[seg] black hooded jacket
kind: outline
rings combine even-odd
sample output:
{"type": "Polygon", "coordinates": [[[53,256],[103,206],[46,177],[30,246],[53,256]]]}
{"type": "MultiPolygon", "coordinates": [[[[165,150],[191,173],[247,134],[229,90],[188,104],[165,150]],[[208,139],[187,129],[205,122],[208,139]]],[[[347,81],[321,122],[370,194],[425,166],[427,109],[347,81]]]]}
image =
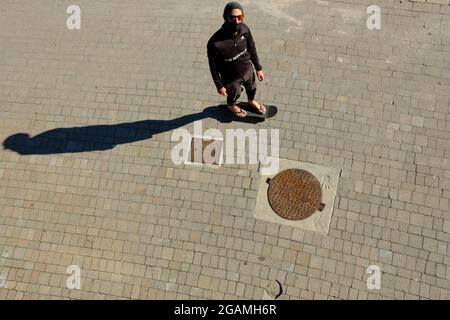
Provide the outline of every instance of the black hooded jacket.
{"type": "Polygon", "coordinates": [[[256,71],[262,70],[257,53],[254,40],[248,26],[242,22],[238,34],[234,35],[228,31],[225,24],[209,39],[207,46],[207,51],[210,69],[215,86],[219,89],[228,83],[243,76],[253,63],[256,71]]]}

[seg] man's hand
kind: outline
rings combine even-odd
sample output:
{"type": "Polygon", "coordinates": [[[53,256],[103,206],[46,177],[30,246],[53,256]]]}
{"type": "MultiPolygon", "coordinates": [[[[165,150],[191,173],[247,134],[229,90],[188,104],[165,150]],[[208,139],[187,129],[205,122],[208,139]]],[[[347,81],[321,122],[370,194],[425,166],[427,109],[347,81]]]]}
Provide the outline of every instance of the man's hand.
{"type": "Polygon", "coordinates": [[[227,92],[225,87],[223,87],[217,90],[217,91],[220,95],[227,96],[227,92]]]}
{"type": "Polygon", "coordinates": [[[261,70],[257,72],[257,76],[260,81],[263,81],[264,79],[264,72],[261,70]]]}

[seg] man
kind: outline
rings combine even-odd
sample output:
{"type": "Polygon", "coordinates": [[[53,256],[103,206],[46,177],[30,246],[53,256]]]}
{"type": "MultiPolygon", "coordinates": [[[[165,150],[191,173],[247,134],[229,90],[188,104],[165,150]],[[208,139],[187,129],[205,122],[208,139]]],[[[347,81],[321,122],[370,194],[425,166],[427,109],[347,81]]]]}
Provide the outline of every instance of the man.
{"type": "Polygon", "coordinates": [[[227,97],[227,103],[229,110],[239,117],[244,117],[248,114],[239,107],[236,103],[241,93],[241,84],[245,87],[249,105],[253,107],[259,114],[263,114],[267,111],[263,104],[255,100],[256,88],[255,74],[254,69],[257,71],[257,76],[260,81],[264,80],[264,74],[260,65],[254,41],[252,35],[248,26],[243,23],[244,13],[242,6],[236,2],[230,2],[225,6],[223,17],[225,21],[221,28],[209,40],[207,46],[209,65],[213,80],[219,94],[227,97]]]}

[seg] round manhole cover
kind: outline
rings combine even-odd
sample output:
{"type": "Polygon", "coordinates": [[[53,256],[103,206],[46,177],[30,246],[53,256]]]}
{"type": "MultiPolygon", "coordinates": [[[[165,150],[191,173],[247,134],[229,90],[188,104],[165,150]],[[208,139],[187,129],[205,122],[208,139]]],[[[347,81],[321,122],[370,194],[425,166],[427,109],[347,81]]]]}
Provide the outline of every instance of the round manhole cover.
{"type": "Polygon", "coordinates": [[[307,171],[298,169],[289,169],[281,172],[271,179],[266,179],[269,185],[267,194],[269,203],[274,212],[284,219],[293,220],[301,220],[310,216],[318,210],[322,211],[324,207],[322,200],[322,192],[320,183],[312,174],[307,171]]]}

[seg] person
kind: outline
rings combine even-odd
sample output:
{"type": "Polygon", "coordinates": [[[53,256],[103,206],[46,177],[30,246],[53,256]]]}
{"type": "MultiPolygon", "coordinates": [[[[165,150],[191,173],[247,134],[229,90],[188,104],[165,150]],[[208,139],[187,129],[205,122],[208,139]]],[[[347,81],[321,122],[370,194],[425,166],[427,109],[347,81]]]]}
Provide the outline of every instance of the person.
{"type": "Polygon", "coordinates": [[[227,105],[230,111],[239,117],[244,117],[248,114],[236,104],[241,94],[241,86],[244,86],[248,100],[248,104],[261,114],[266,113],[266,108],[262,103],[255,100],[256,89],[255,70],[257,76],[260,81],[264,81],[264,73],[258,57],[254,40],[251,32],[248,26],[243,23],[244,15],[243,7],[238,2],[230,2],[225,6],[223,14],[224,22],[221,28],[212,35],[207,44],[207,51],[209,66],[213,80],[219,94],[227,97],[227,105]]]}

